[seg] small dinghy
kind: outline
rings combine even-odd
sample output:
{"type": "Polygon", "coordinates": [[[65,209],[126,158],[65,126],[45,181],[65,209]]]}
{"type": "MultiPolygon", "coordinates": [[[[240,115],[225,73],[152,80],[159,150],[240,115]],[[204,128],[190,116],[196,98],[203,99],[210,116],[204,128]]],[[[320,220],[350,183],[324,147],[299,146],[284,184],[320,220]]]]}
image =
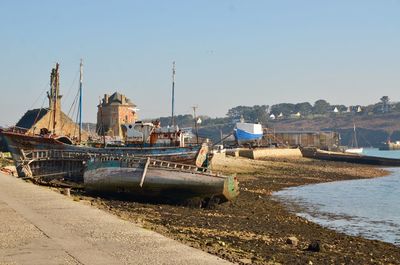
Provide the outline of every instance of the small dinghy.
{"type": "Polygon", "coordinates": [[[212,172],[207,169],[189,165],[175,163],[167,161],[156,160],[151,158],[113,157],[97,157],[88,161],[85,168],[84,177],[84,183],[85,189],[100,192],[122,192],[131,194],[134,196],[160,198],[170,198],[176,200],[195,198],[210,199],[215,199],[220,202],[229,201],[235,199],[239,193],[238,182],[236,177],[232,176],[224,176],[212,172]]]}

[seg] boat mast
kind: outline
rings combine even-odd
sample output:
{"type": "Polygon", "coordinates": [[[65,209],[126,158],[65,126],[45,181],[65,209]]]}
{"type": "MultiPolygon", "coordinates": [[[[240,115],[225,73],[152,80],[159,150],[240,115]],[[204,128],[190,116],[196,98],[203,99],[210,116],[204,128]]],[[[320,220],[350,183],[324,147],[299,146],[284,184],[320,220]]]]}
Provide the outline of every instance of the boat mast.
{"type": "Polygon", "coordinates": [[[103,109],[102,111],[103,105],[101,99],[98,101],[100,101],[99,105],[100,109],[100,113],[101,125],[101,129],[100,133],[102,134],[103,143],[104,149],[106,146],[105,131],[104,127],[103,114],[103,109]]]}
{"type": "Polygon", "coordinates": [[[81,58],[80,63],[80,78],[79,95],[79,139],[79,143],[81,142],[82,128],[82,94],[83,76],[83,61],[81,58]]]}
{"type": "Polygon", "coordinates": [[[353,127],[353,132],[354,130],[353,134],[354,140],[353,139],[355,146],[355,148],[358,148],[358,144],[356,132],[356,127],[354,122],[353,127]]]}
{"type": "Polygon", "coordinates": [[[175,80],[175,61],[173,61],[172,76],[172,109],[171,120],[171,124],[174,128],[175,127],[175,123],[174,110],[174,96],[175,80]]]}
{"type": "Polygon", "coordinates": [[[50,98],[50,108],[51,106],[53,113],[53,117],[52,132],[54,135],[56,130],[57,116],[57,104],[59,92],[59,63],[56,63],[56,67],[52,69],[51,78],[51,85],[49,98],[50,98]]]}
{"type": "Polygon", "coordinates": [[[194,120],[195,129],[196,135],[196,139],[198,145],[199,143],[198,127],[197,123],[196,108],[197,110],[198,106],[192,106],[194,115],[193,114],[194,120]]]}

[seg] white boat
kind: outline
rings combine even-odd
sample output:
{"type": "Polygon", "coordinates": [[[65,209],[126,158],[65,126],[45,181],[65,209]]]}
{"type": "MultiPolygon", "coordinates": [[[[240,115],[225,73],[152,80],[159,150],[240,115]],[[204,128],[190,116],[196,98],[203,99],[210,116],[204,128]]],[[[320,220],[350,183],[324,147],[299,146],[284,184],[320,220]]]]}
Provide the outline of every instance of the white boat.
{"type": "Polygon", "coordinates": [[[352,153],[361,154],[363,152],[363,148],[348,148],[350,149],[346,149],[345,152],[346,153],[352,153]]]}
{"type": "Polygon", "coordinates": [[[361,154],[363,152],[363,148],[358,147],[358,142],[356,129],[355,122],[353,125],[353,132],[352,139],[351,148],[345,149],[344,153],[350,153],[361,154]]]}
{"type": "Polygon", "coordinates": [[[250,123],[246,123],[242,121],[237,123],[236,124],[234,131],[234,135],[235,139],[239,145],[256,142],[260,140],[262,138],[263,134],[262,125],[260,124],[250,123]]]}

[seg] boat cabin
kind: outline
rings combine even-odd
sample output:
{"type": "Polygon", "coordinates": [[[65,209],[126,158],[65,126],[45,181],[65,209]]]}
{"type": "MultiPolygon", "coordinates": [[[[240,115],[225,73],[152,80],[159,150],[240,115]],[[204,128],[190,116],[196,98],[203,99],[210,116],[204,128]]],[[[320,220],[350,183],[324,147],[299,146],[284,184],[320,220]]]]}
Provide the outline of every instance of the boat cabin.
{"type": "Polygon", "coordinates": [[[149,122],[137,121],[138,122],[123,124],[122,127],[124,141],[126,146],[142,145],[143,146],[178,146],[182,147],[185,146],[184,133],[180,130],[178,126],[173,126],[161,127],[158,121],[153,122],[149,122]]]}

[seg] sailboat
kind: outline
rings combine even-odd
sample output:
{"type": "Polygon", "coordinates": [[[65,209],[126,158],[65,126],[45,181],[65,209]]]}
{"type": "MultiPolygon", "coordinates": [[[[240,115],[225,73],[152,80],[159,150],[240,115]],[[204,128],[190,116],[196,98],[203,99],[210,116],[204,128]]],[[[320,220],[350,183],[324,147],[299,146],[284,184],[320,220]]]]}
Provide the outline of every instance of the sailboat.
{"type": "Polygon", "coordinates": [[[345,149],[344,153],[352,153],[361,154],[363,152],[363,148],[358,147],[358,142],[357,138],[355,122],[353,125],[353,126],[352,145],[351,143],[352,148],[345,149]]]}

